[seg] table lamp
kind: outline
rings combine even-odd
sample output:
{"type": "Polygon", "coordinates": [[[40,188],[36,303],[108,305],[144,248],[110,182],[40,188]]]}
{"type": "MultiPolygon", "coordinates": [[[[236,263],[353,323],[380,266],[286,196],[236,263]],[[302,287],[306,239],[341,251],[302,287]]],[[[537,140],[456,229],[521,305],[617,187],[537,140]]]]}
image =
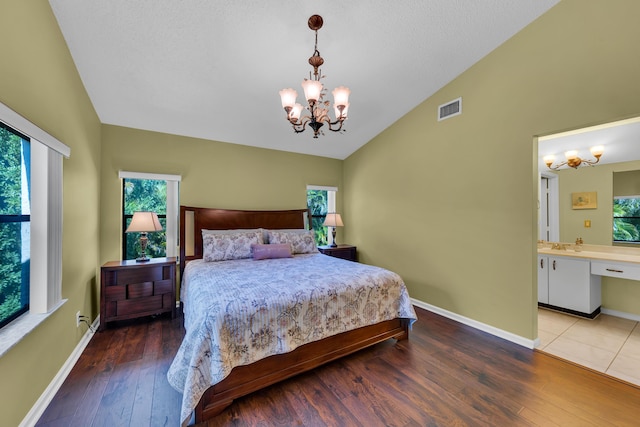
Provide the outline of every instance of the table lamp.
{"type": "Polygon", "coordinates": [[[336,213],[328,213],[325,218],[323,226],[332,227],[332,242],[330,247],[337,247],[336,240],[336,227],[340,226],[344,226],[340,214],[336,213]]]}
{"type": "Polygon", "coordinates": [[[136,260],[136,262],[145,262],[151,260],[146,254],[147,243],[148,243],[147,233],[152,232],[161,231],[162,227],[157,216],[156,212],[140,211],[138,212],[134,212],[131,222],[126,231],[126,233],[135,232],[140,232],[140,240],[141,254],[136,260]]]}

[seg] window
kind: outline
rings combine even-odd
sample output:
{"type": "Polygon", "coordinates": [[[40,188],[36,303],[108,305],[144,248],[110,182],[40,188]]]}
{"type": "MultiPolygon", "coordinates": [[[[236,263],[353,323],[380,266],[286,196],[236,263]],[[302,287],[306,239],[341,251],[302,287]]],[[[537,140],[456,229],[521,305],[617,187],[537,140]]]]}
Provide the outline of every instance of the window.
{"type": "Polygon", "coordinates": [[[0,356],[27,334],[65,302],[61,297],[62,275],[62,245],[63,157],[70,157],[70,148],[0,102],[0,127],[2,131],[0,153],[0,215],[1,219],[0,226],[0,283],[3,326],[0,332],[0,356]],[[18,278],[20,290],[17,294],[18,278]]]}
{"type": "Polygon", "coordinates": [[[146,252],[149,257],[153,258],[166,256],[166,181],[162,180],[132,179],[123,179],[123,230],[124,234],[123,239],[123,255],[124,259],[134,259],[138,257],[140,252],[139,242],[140,234],[135,232],[129,233],[125,232],[129,226],[135,211],[148,211],[156,213],[164,231],[148,233],[148,244],[146,252]]]}
{"type": "Polygon", "coordinates": [[[22,314],[28,311],[29,305],[30,232],[30,147],[29,138],[19,133],[13,129],[0,123],[0,255],[0,276],[2,280],[0,284],[0,327],[4,326],[22,314]]]}
{"type": "Polygon", "coordinates": [[[135,211],[148,211],[156,212],[164,231],[148,233],[147,255],[152,258],[157,257],[176,256],[177,252],[178,230],[178,214],[179,210],[178,193],[178,184],[181,179],[181,176],[158,174],[153,174],[121,171],[119,175],[123,182],[122,225],[122,249],[123,259],[134,259],[138,257],[140,252],[139,241],[139,233],[125,233],[135,211]]]}
{"type": "Polygon", "coordinates": [[[332,236],[327,232],[327,228],[322,225],[328,212],[335,212],[335,199],[337,188],[333,187],[315,186],[309,185],[307,188],[307,204],[311,214],[311,227],[315,233],[316,244],[320,246],[332,243],[332,236]]]}
{"type": "Polygon", "coordinates": [[[623,197],[615,197],[613,203],[613,240],[616,242],[625,242],[640,243],[640,196],[627,196],[623,197]]]}

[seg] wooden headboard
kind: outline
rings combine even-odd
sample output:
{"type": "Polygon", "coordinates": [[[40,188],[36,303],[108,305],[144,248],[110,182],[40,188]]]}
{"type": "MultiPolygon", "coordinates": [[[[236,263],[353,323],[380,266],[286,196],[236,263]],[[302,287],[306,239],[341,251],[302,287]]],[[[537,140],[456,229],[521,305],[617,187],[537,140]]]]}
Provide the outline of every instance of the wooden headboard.
{"type": "Polygon", "coordinates": [[[301,229],[310,227],[310,213],[307,209],[258,211],[221,209],[180,206],[180,269],[181,275],[187,262],[194,259],[198,259],[203,257],[202,229],[216,230],[235,229],[252,229],[256,228],[275,229],[301,229]]]}

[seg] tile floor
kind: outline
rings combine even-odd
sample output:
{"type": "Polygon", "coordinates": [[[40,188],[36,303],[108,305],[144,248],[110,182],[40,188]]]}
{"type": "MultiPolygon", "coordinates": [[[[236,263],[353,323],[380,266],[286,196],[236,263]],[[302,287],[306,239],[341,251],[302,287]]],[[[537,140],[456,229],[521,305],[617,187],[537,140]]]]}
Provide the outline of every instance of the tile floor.
{"type": "Polygon", "coordinates": [[[538,332],[541,343],[538,349],[557,356],[621,379],[640,386],[640,322],[603,314],[592,320],[585,319],[546,309],[538,308],[538,332]]]}

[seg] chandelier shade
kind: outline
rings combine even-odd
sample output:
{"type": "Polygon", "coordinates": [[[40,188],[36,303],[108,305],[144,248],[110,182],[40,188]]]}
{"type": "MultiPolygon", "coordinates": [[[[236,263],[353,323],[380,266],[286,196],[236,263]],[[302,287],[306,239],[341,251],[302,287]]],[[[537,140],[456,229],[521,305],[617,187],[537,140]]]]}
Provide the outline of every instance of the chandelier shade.
{"type": "Polygon", "coordinates": [[[309,78],[303,80],[302,85],[307,106],[297,103],[297,92],[291,88],[284,89],[279,92],[281,99],[282,106],[286,113],[286,118],[292,126],[295,133],[302,133],[308,124],[314,133],[313,137],[317,139],[319,134],[324,134],[322,128],[325,124],[329,130],[336,132],[344,131],[343,124],[347,118],[350,90],[346,87],[340,86],[333,90],[335,121],[331,121],[329,115],[330,101],[324,100],[325,92],[324,85],[319,81],[323,77],[319,68],[324,62],[317,47],[318,30],[323,26],[322,16],[314,15],[309,18],[308,23],[309,28],[315,32],[315,45],[314,52],[308,61],[313,68],[313,75],[310,71],[309,78]],[[302,115],[303,110],[307,110],[308,114],[302,115]]]}
{"type": "Polygon", "coordinates": [[[304,89],[305,98],[309,103],[313,103],[317,102],[320,98],[322,92],[323,86],[319,81],[311,80],[307,80],[305,79],[302,83],[303,91],[304,89]]]}
{"type": "Polygon", "coordinates": [[[292,108],[296,102],[297,94],[295,90],[291,88],[287,88],[280,91],[279,93],[281,97],[282,106],[286,111],[287,107],[292,108]]]}

